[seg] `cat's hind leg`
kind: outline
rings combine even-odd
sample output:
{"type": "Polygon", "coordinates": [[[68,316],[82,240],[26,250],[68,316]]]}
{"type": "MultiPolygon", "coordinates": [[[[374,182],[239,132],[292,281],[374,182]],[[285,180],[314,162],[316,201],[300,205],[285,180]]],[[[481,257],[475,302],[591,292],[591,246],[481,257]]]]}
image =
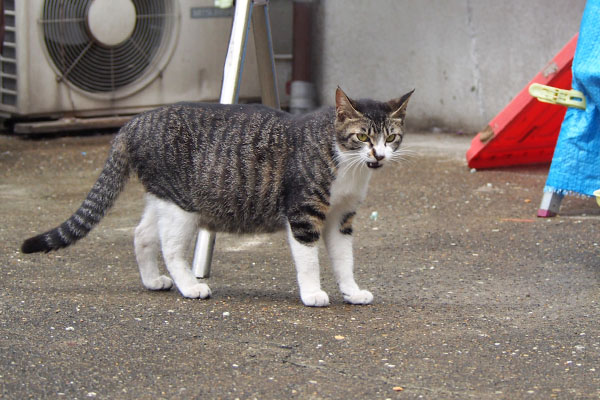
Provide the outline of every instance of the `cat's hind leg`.
{"type": "Polygon", "coordinates": [[[348,212],[346,213],[332,213],[326,224],[324,232],[324,238],[336,280],[346,302],[352,304],[370,304],[373,300],[373,296],[369,291],[360,289],[354,278],[353,254],[352,221],[355,212],[348,212]]]}
{"type": "Polygon", "coordinates": [[[143,285],[150,290],[168,290],[173,286],[173,281],[168,277],[160,274],[157,262],[159,249],[159,241],[156,210],[152,195],[147,195],[146,206],[141,221],[135,230],[134,243],[135,253],[143,285]]]}
{"type": "Polygon", "coordinates": [[[189,298],[207,298],[211,296],[211,291],[208,285],[197,280],[192,271],[188,260],[189,250],[193,235],[198,232],[197,218],[196,214],[185,211],[176,205],[166,201],[155,198],[155,202],[157,205],[158,231],[163,255],[166,266],[176,286],[183,296],[189,298]]]}

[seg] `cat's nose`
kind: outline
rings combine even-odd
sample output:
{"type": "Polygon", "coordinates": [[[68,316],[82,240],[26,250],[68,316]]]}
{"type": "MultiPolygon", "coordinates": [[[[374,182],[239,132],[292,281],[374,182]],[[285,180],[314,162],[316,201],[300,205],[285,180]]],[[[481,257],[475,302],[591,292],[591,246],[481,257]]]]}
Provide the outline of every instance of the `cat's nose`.
{"type": "Polygon", "coordinates": [[[373,154],[374,158],[378,161],[380,161],[386,157],[382,155],[380,155],[376,154],[378,153],[373,152],[373,154]]]}

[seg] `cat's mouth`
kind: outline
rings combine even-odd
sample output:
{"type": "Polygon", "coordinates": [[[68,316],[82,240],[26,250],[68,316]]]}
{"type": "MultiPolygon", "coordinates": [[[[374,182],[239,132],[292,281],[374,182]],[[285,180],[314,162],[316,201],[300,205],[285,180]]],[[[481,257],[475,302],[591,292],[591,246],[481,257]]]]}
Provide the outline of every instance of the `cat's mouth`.
{"type": "Polygon", "coordinates": [[[368,162],[366,163],[369,168],[375,169],[379,168],[383,166],[381,163],[377,162],[368,162]]]}

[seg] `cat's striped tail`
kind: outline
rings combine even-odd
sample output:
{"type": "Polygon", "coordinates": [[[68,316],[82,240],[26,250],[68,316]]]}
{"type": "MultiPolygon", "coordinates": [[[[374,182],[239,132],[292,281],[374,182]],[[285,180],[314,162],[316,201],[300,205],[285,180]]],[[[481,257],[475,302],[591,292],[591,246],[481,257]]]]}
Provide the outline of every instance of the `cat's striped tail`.
{"type": "Polygon", "coordinates": [[[109,156],[100,175],[84,201],[74,214],[59,226],[51,230],[28,239],[23,242],[21,249],[23,253],[47,252],[69,246],[87,235],[100,221],[113,204],[125,185],[130,171],[127,152],[123,134],[119,134],[115,139],[111,148],[109,156]]]}

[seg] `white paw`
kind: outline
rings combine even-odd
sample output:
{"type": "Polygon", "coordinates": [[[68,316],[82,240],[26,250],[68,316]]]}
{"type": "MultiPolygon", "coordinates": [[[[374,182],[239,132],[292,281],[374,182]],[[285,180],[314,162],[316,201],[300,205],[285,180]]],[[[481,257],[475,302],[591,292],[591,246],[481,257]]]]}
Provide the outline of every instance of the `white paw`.
{"type": "Polygon", "coordinates": [[[204,283],[197,283],[184,288],[179,288],[182,295],[187,298],[196,298],[205,299],[211,296],[211,291],[208,285],[204,283]]]}
{"type": "Polygon", "coordinates": [[[301,298],[304,305],[312,307],[325,307],[329,305],[329,299],[327,293],[321,290],[306,294],[301,294],[301,298]]]}
{"type": "Polygon", "coordinates": [[[373,300],[373,296],[370,291],[364,290],[360,290],[350,295],[344,294],[344,299],[347,303],[354,304],[359,304],[363,305],[367,304],[371,304],[373,300]]]}
{"type": "Polygon", "coordinates": [[[145,287],[150,290],[169,290],[173,285],[173,281],[169,277],[162,275],[152,280],[144,283],[145,287]]]}

